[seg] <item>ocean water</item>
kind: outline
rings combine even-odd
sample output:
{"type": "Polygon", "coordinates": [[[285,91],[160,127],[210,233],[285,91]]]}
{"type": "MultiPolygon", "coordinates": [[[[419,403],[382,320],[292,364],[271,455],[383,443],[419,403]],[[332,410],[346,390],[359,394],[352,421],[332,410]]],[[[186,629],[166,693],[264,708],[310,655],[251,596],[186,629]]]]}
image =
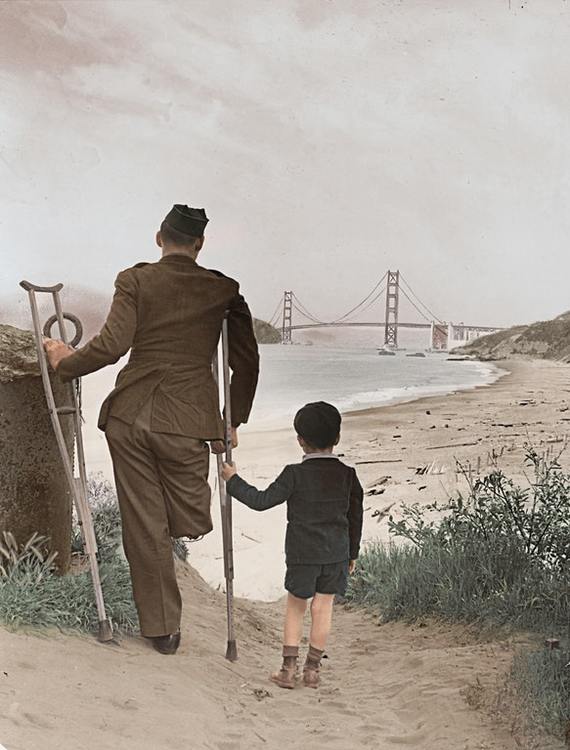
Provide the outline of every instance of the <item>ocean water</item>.
{"type": "Polygon", "coordinates": [[[259,429],[268,429],[290,422],[297,409],[305,403],[318,400],[330,401],[342,412],[351,411],[470,388],[495,381],[503,372],[491,364],[469,361],[448,361],[446,354],[425,353],[425,357],[408,357],[409,352],[400,351],[394,356],[379,356],[375,348],[363,348],[265,345],[261,347],[261,362],[259,386],[249,422],[259,429]]]}
{"type": "MultiPolygon", "coordinates": [[[[502,371],[488,363],[447,361],[446,354],[427,353],[423,358],[407,357],[405,352],[399,352],[394,356],[379,356],[374,348],[262,345],[260,349],[261,360],[259,386],[248,424],[248,430],[267,430],[291,425],[294,414],[305,403],[318,400],[329,401],[345,412],[465,389],[492,382],[502,375],[502,371]]],[[[109,479],[112,475],[111,465],[103,433],[96,428],[99,405],[112,388],[118,371],[126,363],[126,359],[118,364],[83,378],[83,398],[84,434],[88,472],[102,472],[109,479]]]]}

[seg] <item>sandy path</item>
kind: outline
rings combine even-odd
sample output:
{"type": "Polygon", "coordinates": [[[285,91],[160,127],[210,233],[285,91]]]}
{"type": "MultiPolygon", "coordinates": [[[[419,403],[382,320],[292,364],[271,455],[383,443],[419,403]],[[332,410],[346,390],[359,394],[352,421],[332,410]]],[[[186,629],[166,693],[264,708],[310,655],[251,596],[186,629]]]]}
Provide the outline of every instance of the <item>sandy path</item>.
{"type": "Polygon", "coordinates": [[[434,626],[412,629],[398,623],[379,627],[371,617],[339,607],[336,611],[336,626],[323,671],[322,689],[283,691],[268,682],[265,675],[278,663],[282,603],[239,603],[237,612],[240,660],[232,666],[223,659],[225,640],[222,596],[211,591],[192,569],[180,571],[185,607],[182,648],[176,657],[162,657],[137,638],[123,638],[119,647],[103,646],[90,638],[55,635],[41,638],[0,630],[0,741],[9,750],[112,750],[233,750],[286,747],[313,750],[325,748],[416,748],[440,750],[510,750],[516,746],[506,730],[490,726],[487,719],[467,705],[463,692],[478,680],[484,685],[494,685],[508,664],[509,652],[494,645],[471,645],[462,639],[462,629],[434,626]]]}

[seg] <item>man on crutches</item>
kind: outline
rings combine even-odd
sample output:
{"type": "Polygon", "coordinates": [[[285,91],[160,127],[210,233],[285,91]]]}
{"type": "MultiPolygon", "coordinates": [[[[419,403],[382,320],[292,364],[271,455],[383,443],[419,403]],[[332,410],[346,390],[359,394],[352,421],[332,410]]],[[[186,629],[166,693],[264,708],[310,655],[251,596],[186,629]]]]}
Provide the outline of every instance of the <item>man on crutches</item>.
{"type": "Polygon", "coordinates": [[[98,426],[105,431],[111,454],[123,527],[123,543],[129,564],[142,635],[150,639],[159,653],[175,654],[180,642],[181,600],[175,574],[171,537],[195,539],[211,531],[208,440],[216,453],[237,445],[237,427],[248,419],[257,384],[259,357],[250,312],[235,280],[197,265],[196,258],[204,243],[204,231],[208,221],[204,210],[175,205],[162,223],[155,242],[163,249],[159,262],[138,264],[118,274],[112,306],[101,332],[76,352],[61,342],[51,340],[45,344],[50,362],[65,382],[114,363],[130,349],[130,359],[118,376],[115,388],[103,403],[98,426]],[[212,364],[227,310],[227,363],[232,372],[227,413],[232,415],[228,431],[224,430],[212,364]]]}

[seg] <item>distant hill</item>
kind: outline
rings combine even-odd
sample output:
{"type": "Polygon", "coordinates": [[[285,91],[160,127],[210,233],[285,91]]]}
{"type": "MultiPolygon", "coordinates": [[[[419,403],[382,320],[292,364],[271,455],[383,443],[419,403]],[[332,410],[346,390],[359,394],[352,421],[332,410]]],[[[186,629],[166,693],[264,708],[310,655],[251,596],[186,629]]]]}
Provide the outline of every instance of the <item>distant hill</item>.
{"type": "Polygon", "coordinates": [[[255,318],[253,319],[254,327],[254,333],[259,344],[269,344],[280,343],[282,338],[280,331],[270,324],[260,319],[255,318]]]}
{"type": "Polygon", "coordinates": [[[454,353],[462,353],[472,355],[484,360],[490,360],[514,358],[538,358],[570,362],[570,310],[550,321],[537,322],[527,326],[516,326],[478,339],[463,347],[454,349],[454,353]]]}
{"type": "MultiPolygon", "coordinates": [[[[111,303],[111,297],[103,293],[78,286],[66,286],[62,293],[63,309],[77,315],[83,324],[84,335],[81,343],[84,343],[100,331],[111,303]]],[[[12,325],[24,329],[32,329],[31,317],[27,295],[23,292],[0,301],[0,323],[12,325]]],[[[260,344],[280,343],[281,337],[280,331],[264,321],[254,318],[254,329],[257,340],[260,344]]],[[[38,299],[42,324],[53,312],[53,305],[46,295],[39,295],[38,299]]],[[[57,324],[53,328],[53,334],[57,338],[57,324]]]]}

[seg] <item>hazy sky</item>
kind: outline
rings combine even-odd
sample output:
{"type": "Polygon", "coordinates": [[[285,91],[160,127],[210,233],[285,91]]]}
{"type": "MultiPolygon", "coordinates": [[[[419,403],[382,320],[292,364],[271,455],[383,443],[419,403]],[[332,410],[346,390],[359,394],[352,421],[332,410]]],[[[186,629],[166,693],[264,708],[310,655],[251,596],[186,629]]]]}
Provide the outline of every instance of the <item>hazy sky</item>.
{"type": "MultiPolygon", "coordinates": [[[[34,2],[3,0],[0,4],[0,294],[16,294],[21,277],[40,283],[82,283],[110,293],[116,272],[138,261],[155,259],[154,232],[174,201],[206,208],[211,219],[200,263],[238,277],[255,316],[269,318],[284,289],[292,289],[315,315],[336,318],[363,298],[388,268],[398,269],[440,318],[484,324],[508,324],[550,317],[570,308],[570,3],[563,0],[390,0],[213,0],[34,2]]],[[[365,316],[383,318],[383,310],[376,306],[365,316]]]]}

